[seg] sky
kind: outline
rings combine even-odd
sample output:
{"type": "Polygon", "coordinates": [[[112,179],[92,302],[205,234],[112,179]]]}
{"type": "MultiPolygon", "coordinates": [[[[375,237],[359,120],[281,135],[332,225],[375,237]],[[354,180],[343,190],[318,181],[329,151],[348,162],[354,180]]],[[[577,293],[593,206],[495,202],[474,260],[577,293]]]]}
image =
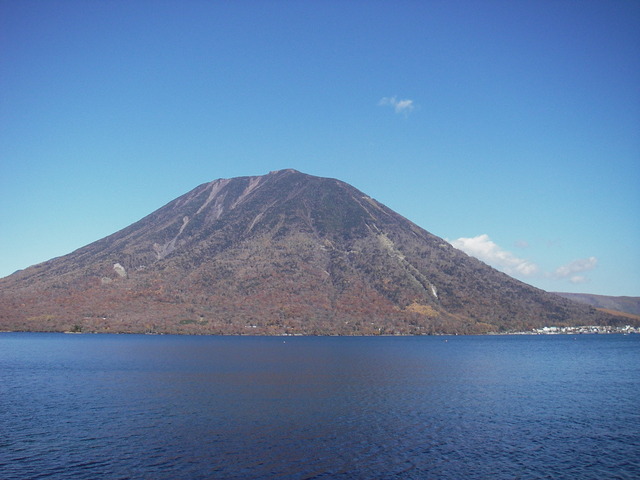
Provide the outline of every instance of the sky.
{"type": "Polygon", "coordinates": [[[0,276],[72,251],[123,228],[200,184],[221,178],[263,174],[285,168],[346,181],[432,233],[518,279],[545,290],[640,297],[640,2],[635,0],[567,1],[424,0],[420,1],[283,1],[0,0],[0,276]]]}

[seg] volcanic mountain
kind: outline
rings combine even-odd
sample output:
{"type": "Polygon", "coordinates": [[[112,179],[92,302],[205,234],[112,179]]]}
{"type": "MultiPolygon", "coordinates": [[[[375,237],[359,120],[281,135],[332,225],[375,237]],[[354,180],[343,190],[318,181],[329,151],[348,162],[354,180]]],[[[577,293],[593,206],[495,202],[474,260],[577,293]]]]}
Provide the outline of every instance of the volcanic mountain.
{"type": "Polygon", "coordinates": [[[606,324],[626,321],[519,282],[460,251],[350,185],[334,179],[314,177],[290,169],[259,176],[222,179],[203,184],[128,227],[69,254],[22,270],[0,280],[0,330],[243,334],[401,334],[468,333],[528,329],[545,325],[606,324]]]}

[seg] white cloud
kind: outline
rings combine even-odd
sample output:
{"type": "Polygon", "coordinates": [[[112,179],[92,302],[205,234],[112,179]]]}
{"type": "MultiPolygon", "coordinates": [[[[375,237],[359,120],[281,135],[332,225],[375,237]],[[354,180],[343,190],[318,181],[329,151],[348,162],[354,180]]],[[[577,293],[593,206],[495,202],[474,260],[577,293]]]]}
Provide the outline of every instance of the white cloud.
{"type": "Polygon", "coordinates": [[[587,283],[591,280],[587,278],[587,277],[579,275],[575,275],[570,278],[569,281],[574,284],[580,284],[587,283]]]}
{"type": "Polygon", "coordinates": [[[538,272],[538,266],[534,263],[516,256],[512,253],[503,249],[491,240],[487,234],[484,234],[469,238],[462,237],[450,242],[454,247],[463,251],[508,274],[517,274],[523,276],[532,276],[538,272]]]}
{"type": "Polygon", "coordinates": [[[570,278],[571,283],[583,283],[588,280],[583,276],[577,275],[576,274],[592,270],[596,267],[598,261],[596,257],[590,257],[588,258],[575,260],[565,265],[559,267],[554,271],[553,275],[558,278],[570,278]]]}
{"type": "MultiPolygon", "coordinates": [[[[554,279],[569,282],[573,284],[581,284],[588,283],[592,280],[585,273],[596,268],[598,261],[596,257],[591,257],[574,260],[551,271],[541,271],[536,263],[519,257],[501,247],[491,240],[487,233],[470,238],[462,237],[449,242],[455,247],[476,258],[507,274],[520,277],[529,277],[536,276],[540,278],[554,279]]],[[[516,242],[516,246],[525,248],[530,245],[523,240],[516,242]]]]}
{"type": "Polygon", "coordinates": [[[385,97],[381,99],[378,103],[379,106],[389,106],[394,109],[395,113],[408,115],[414,108],[414,102],[410,99],[406,99],[398,100],[396,96],[391,97],[385,97]]]}

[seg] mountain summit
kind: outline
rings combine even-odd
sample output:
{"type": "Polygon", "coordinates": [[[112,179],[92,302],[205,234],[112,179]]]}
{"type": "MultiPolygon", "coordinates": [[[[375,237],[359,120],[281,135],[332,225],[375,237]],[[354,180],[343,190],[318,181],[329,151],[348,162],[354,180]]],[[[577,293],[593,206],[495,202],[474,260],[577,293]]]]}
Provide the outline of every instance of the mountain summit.
{"type": "Polygon", "coordinates": [[[63,256],[28,268],[0,280],[0,329],[13,330],[242,334],[391,334],[468,333],[526,329],[547,325],[604,324],[617,321],[613,317],[517,281],[458,250],[348,184],[335,179],[315,177],[292,170],[280,170],[261,176],[220,179],[203,184],[121,231],[63,256]]]}

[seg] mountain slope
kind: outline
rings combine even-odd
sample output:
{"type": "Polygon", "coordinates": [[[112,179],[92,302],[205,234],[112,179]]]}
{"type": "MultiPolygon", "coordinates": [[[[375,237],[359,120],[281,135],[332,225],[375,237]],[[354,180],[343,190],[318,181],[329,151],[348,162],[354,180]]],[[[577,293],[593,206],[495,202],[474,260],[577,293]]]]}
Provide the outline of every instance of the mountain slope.
{"type": "Polygon", "coordinates": [[[640,316],[640,297],[616,296],[609,296],[578,293],[554,292],[555,294],[571,300],[598,308],[612,310],[640,316]]]}
{"type": "Polygon", "coordinates": [[[199,186],[123,230],[73,252],[0,279],[0,328],[15,330],[66,330],[136,332],[274,334],[478,333],[487,331],[518,330],[548,325],[624,323],[619,319],[519,282],[456,249],[351,186],[338,180],[311,176],[292,170],[282,170],[263,176],[221,179],[199,186]]]}

